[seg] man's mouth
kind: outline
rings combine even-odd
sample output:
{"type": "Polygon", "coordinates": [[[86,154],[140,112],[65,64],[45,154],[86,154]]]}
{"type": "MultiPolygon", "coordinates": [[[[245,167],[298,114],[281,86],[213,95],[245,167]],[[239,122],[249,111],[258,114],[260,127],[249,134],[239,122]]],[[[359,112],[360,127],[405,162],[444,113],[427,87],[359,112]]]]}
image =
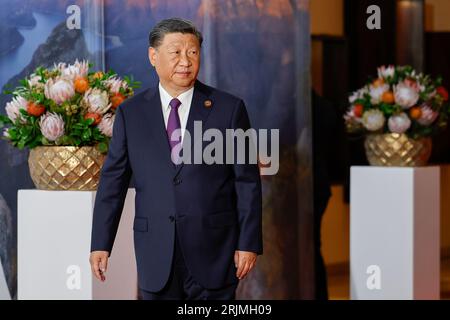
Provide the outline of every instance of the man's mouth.
{"type": "Polygon", "coordinates": [[[180,72],[176,72],[176,74],[180,77],[189,77],[191,74],[191,72],[187,71],[184,71],[180,72]]]}

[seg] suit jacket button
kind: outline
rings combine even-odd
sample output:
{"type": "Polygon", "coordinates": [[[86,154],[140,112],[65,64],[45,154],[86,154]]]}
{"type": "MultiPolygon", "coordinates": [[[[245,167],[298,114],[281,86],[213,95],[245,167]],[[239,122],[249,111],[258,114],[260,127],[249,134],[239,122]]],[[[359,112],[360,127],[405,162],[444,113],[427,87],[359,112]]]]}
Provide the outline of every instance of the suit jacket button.
{"type": "Polygon", "coordinates": [[[175,219],[174,216],[169,216],[169,218],[170,222],[174,222],[175,219]]]}
{"type": "Polygon", "coordinates": [[[183,181],[181,179],[177,178],[176,177],[173,181],[174,185],[178,185],[183,181]]]}

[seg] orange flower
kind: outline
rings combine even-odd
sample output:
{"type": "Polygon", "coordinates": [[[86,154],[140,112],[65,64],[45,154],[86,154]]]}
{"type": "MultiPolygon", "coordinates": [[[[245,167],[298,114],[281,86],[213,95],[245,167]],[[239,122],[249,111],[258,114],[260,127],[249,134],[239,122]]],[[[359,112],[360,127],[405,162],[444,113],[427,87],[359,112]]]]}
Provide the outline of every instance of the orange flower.
{"type": "Polygon", "coordinates": [[[33,102],[29,102],[27,106],[27,113],[31,115],[37,117],[41,116],[45,111],[45,106],[37,104],[33,102]]]}
{"type": "Polygon", "coordinates": [[[421,108],[416,106],[416,107],[411,108],[410,111],[410,116],[411,118],[416,120],[420,118],[421,118],[422,114],[422,112],[421,108]]]}
{"type": "Polygon", "coordinates": [[[356,104],[353,109],[353,114],[354,112],[355,117],[360,118],[362,117],[363,113],[363,105],[360,104],[356,104]]]}
{"type": "Polygon", "coordinates": [[[87,79],[82,77],[79,77],[75,79],[74,83],[75,91],[81,94],[87,91],[89,87],[89,83],[87,79]]]}
{"type": "Polygon", "coordinates": [[[387,104],[394,104],[395,100],[395,99],[394,95],[392,91],[388,91],[384,93],[383,93],[382,97],[382,101],[387,104]]]}
{"type": "Polygon", "coordinates": [[[93,125],[95,125],[99,124],[102,118],[102,116],[100,114],[96,113],[86,113],[84,117],[84,119],[94,119],[94,121],[93,125]]]}
{"type": "Polygon", "coordinates": [[[120,93],[115,93],[110,99],[110,100],[112,104],[112,108],[115,109],[122,103],[125,99],[124,95],[120,93]]]}
{"type": "Polygon", "coordinates": [[[104,74],[103,72],[99,71],[95,73],[93,77],[95,78],[93,79],[99,79],[103,78],[104,74]]]}
{"type": "Polygon", "coordinates": [[[385,82],[383,78],[379,78],[373,81],[373,86],[376,87],[382,87],[380,86],[384,85],[385,82]]]}

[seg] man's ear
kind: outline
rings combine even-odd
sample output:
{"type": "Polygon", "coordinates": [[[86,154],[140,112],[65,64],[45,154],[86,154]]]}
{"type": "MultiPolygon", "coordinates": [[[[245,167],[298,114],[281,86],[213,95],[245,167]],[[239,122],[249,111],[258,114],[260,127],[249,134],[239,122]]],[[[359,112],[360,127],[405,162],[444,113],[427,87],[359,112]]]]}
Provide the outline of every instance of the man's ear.
{"type": "Polygon", "coordinates": [[[155,67],[156,61],[156,49],[152,47],[149,47],[148,52],[148,54],[149,60],[152,66],[155,67]]]}

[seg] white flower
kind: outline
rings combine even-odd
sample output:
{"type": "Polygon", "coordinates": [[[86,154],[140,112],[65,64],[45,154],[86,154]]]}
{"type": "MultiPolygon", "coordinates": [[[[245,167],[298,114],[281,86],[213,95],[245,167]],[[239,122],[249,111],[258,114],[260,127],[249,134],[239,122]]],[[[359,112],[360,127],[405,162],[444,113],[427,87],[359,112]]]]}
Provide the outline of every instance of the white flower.
{"type": "Polygon", "coordinates": [[[353,109],[349,111],[347,111],[347,112],[343,117],[347,126],[354,128],[361,128],[362,118],[357,118],[354,113],[353,109]]]}
{"type": "Polygon", "coordinates": [[[394,86],[394,90],[395,100],[396,104],[400,105],[403,109],[408,109],[415,105],[418,102],[419,98],[419,94],[418,89],[412,87],[405,83],[399,83],[398,85],[394,86]]]}
{"type": "Polygon", "coordinates": [[[394,77],[395,73],[395,67],[391,65],[392,66],[387,67],[383,66],[379,68],[378,69],[378,76],[379,78],[383,78],[385,79],[394,77]]]}
{"type": "Polygon", "coordinates": [[[403,112],[402,113],[391,116],[388,121],[388,125],[389,129],[392,133],[396,133],[400,134],[404,133],[409,129],[411,125],[411,121],[407,114],[403,112]]]}
{"type": "Polygon", "coordinates": [[[89,68],[89,64],[88,62],[84,60],[80,62],[76,59],[75,63],[67,66],[63,64],[58,65],[58,69],[60,69],[61,73],[62,76],[67,78],[73,81],[77,78],[80,77],[86,77],[88,74],[89,68]]]}
{"type": "Polygon", "coordinates": [[[44,83],[40,82],[42,80],[41,76],[34,74],[32,74],[29,79],[28,82],[30,87],[38,87],[42,88],[44,87],[44,83]]]}
{"type": "Polygon", "coordinates": [[[69,78],[59,77],[55,79],[49,79],[45,85],[45,91],[44,89],[45,96],[49,99],[53,100],[56,104],[61,104],[66,101],[71,99],[75,94],[74,86],[72,81],[69,78]]]}
{"type": "Polygon", "coordinates": [[[370,85],[369,91],[371,98],[371,103],[375,105],[381,103],[383,94],[388,91],[389,91],[390,88],[388,84],[383,84],[378,86],[372,85],[370,85]]]}
{"type": "Polygon", "coordinates": [[[434,111],[431,107],[425,104],[421,106],[421,117],[416,121],[420,124],[424,126],[428,126],[432,124],[437,118],[438,116],[438,112],[434,111]]]}
{"type": "Polygon", "coordinates": [[[83,98],[82,103],[87,107],[89,112],[98,114],[102,115],[110,109],[111,105],[109,102],[109,98],[108,93],[97,88],[90,88],[85,94],[83,98]]]}
{"type": "Polygon", "coordinates": [[[18,117],[19,117],[19,119],[23,120],[21,115],[20,113],[20,109],[28,110],[27,109],[28,101],[24,98],[20,96],[17,96],[12,99],[12,101],[7,103],[5,107],[5,112],[6,110],[7,115],[12,122],[15,122],[18,117]]]}
{"type": "Polygon", "coordinates": [[[376,131],[380,129],[384,126],[385,120],[385,118],[383,114],[380,110],[372,109],[374,110],[369,110],[364,113],[363,115],[362,122],[365,128],[370,131],[376,131]]]}
{"type": "Polygon", "coordinates": [[[8,130],[10,129],[6,128],[5,128],[3,132],[3,137],[7,138],[11,138],[10,137],[8,130]]]}
{"type": "Polygon", "coordinates": [[[344,118],[347,122],[348,121],[356,120],[356,117],[353,111],[353,109],[352,109],[348,111],[347,111],[345,115],[344,114],[344,118]]]}
{"type": "Polygon", "coordinates": [[[115,115],[112,114],[108,114],[104,116],[101,121],[98,125],[99,130],[105,135],[109,137],[112,137],[113,131],[113,126],[115,118],[115,115]]]}
{"type": "Polygon", "coordinates": [[[365,94],[368,93],[369,93],[369,91],[367,87],[365,87],[361,89],[352,93],[352,94],[349,98],[349,100],[350,104],[354,104],[356,100],[361,99],[363,99],[365,94]]]}
{"type": "Polygon", "coordinates": [[[46,139],[50,141],[54,141],[64,135],[64,122],[61,116],[55,113],[47,112],[41,118],[39,124],[43,135],[46,139]]]}
{"type": "Polygon", "coordinates": [[[127,89],[128,85],[126,81],[123,81],[114,77],[104,81],[104,85],[113,93],[119,93],[120,89],[120,88],[127,89]]]}

